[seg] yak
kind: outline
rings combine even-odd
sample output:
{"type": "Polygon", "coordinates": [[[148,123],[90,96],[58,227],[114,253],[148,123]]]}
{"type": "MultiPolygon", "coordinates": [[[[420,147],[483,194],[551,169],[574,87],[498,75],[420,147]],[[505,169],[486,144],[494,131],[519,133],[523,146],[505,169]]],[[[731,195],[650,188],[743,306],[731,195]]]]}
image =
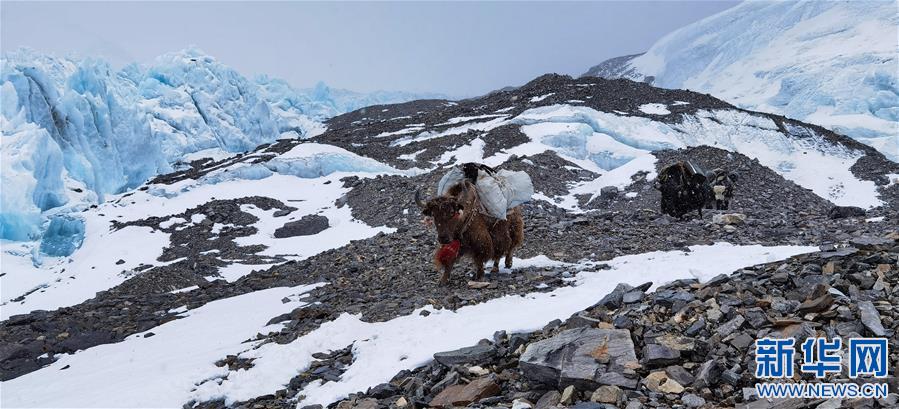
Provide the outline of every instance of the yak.
{"type": "Polygon", "coordinates": [[[694,210],[698,211],[700,219],[702,216],[702,209],[706,204],[709,198],[713,196],[705,175],[700,169],[688,161],[680,161],[662,169],[659,173],[655,187],[661,191],[661,212],[682,219],[684,215],[694,210]]]}
{"type": "Polygon", "coordinates": [[[415,194],[415,201],[423,215],[432,219],[437,231],[437,238],[440,245],[435,253],[434,260],[436,269],[442,273],[439,283],[443,285],[447,284],[455,262],[462,257],[471,257],[475,267],[474,280],[483,280],[485,262],[493,260],[492,274],[498,273],[500,259],[505,257],[505,268],[512,268],[512,254],[523,242],[523,221],[520,209],[516,207],[508,211],[506,221],[484,214],[476,187],[467,179],[449,188],[445,194],[428,200],[422,200],[418,190],[415,194]]]}
{"type": "Polygon", "coordinates": [[[710,191],[706,208],[720,210],[728,210],[729,206],[734,194],[734,187],[737,181],[737,175],[721,168],[717,168],[710,173],[708,183],[710,191]]]}

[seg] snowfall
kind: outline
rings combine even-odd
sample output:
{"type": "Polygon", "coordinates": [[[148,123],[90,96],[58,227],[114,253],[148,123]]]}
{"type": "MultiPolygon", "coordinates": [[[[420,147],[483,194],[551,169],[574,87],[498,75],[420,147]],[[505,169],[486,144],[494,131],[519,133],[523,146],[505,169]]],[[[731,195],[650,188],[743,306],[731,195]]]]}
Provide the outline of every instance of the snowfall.
{"type": "Polygon", "coordinates": [[[658,41],[643,55],[633,59],[623,71],[631,70],[628,77],[639,80],[651,77],[654,86],[688,89],[710,94],[743,108],[774,113],[822,126],[852,137],[877,149],[893,160],[899,160],[899,41],[896,31],[899,21],[895,1],[809,1],[795,2],[748,1],[672,32],[658,41]]]}

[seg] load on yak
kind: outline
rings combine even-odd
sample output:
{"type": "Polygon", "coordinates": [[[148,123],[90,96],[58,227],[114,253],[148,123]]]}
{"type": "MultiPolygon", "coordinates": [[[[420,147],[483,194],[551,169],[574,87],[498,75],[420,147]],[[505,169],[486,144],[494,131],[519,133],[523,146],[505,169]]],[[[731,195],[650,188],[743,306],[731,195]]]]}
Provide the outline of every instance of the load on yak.
{"type": "Polygon", "coordinates": [[[704,172],[695,164],[689,161],[679,161],[664,168],[660,171],[655,186],[661,193],[661,212],[681,219],[691,211],[697,211],[701,219],[703,208],[722,210],[727,210],[733,197],[737,176],[727,171],[719,168],[708,174],[704,172]]]}
{"type": "Polygon", "coordinates": [[[475,268],[475,280],[483,279],[485,262],[493,260],[492,274],[499,272],[499,260],[504,257],[506,268],[512,267],[512,252],[523,244],[523,221],[519,205],[530,200],[534,192],[530,178],[525,172],[502,170],[497,171],[483,164],[467,163],[452,168],[439,182],[436,197],[426,200],[422,199],[418,190],[415,195],[415,200],[422,212],[436,227],[439,245],[434,257],[435,266],[441,274],[440,283],[446,285],[455,262],[462,257],[471,257],[475,268]]]}

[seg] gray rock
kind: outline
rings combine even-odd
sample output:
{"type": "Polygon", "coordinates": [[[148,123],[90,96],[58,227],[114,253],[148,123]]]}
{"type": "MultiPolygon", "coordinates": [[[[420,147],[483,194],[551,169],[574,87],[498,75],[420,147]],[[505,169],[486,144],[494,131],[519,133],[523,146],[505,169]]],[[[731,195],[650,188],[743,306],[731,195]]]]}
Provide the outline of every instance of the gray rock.
{"type": "Polygon", "coordinates": [[[705,399],[697,395],[689,393],[681,397],[682,403],[688,407],[693,408],[700,407],[706,403],[705,399]]]}
{"type": "Polygon", "coordinates": [[[716,332],[723,337],[727,336],[739,329],[745,321],[745,317],[738,315],[726,323],[721,325],[717,328],[716,332]]]}
{"type": "Polygon", "coordinates": [[[695,295],[687,291],[661,290],[663,291],[657,291],[652,295],[655,302],[671,308],[676,302],[689,303],[695,299],[695,295]]]}
{"type": "Polygon", "coordinates": [[[471,347],[467,347],[452,351],[440,352],[434,354],[434,359],[444,365],[449,366],[466,363],[473,364],[480,364],[488,361],[495,357],[497,352],[493,346],[485,345],[476,345],[471,347]]]}
{"type": "Polygon", "coordinates": [[[659,367],[678,362],[680,359],[680,351],[661,344],[646,344],[642,351],[643,362],[647,367],[654,368],[659,367]]]}
{"type": "Polygon", "coordinates": [[[622,300],[623,304],[628,304],[635,303],[641,301],[644,295],[644,291],[635,290],[627,293],[623,295],[622,300]]]}
{"type": "Polygon", "coordinates": [[[624,294],[632,290],[634,288],[626,283],[621,283],[616,286],[614,290],[601,299],[597,304],[605,307],[611,309],[617,309],[622,305],[622,301],[624,294]]]}
{"type": "Polygon", "coordinates": [[[599,386],[599,376],[606,372],[617,372],[636,365],[637,360],[630,331],[618,329],[578,328],[563,331],[555,336],[529,345],[519,360],[519,366],[526,377],[536,382],[556,387],[574,385],[580,389],[594,389],[599,386]]]}
{"type": "Polygon", "coordinates": [[[298,220],[286,223],[281,227],[275,230],[274,235],[275,238],[282,238],[313,235],[325,230],[329,227],[329,222],[327,217],[319,215],[307,215],[298,220]]]}
{"type": "Polygon", "coordinates": [[[718,363],[713,360],[709,360],[701,365],[693,383],[694,388],[699,389],[706,387],[710,387],[716,384],[721,373],[721,369],[718,363]]]}
{"type": "Polygon", "coordinates": [[[615,372],[606,372],[599,376],[598,383],[604,385],[612,385],[621,387],[629,389],[635,389],[639,383],[639,379],[628,377],[621,373],[615,372]]]}
{"type": "Polygon", "coordinates": [[[535,409],[547,409],[552,408],[556,406],[560,403],[561,399],[561,393],[555,390],[551,390],[545,393],[535,404],[535,409]]]}
{"type": "Polygon", "coordinates": [[[886,335],[885,329],[884,329],[879,312],[878,312],[871,301],[859,301],[858,306],[862,322],[875,336],[882,337],[886,335]]]}
{"type": "Polygon", "coordinates": [[[681,366],[676,365],[674,366],[670,366],[665,369],[666,374],[677,382],[682,385],[688,385],[692,384],[695,380],[694,376],[691,373],[681,366]]]}
{"type": "Polygon", "coordinates": [[[612,199],[616,198],[619,194],[619,189],[615,186],[607,186],[600,189],[600,198],[605,199],[612,199]]]}

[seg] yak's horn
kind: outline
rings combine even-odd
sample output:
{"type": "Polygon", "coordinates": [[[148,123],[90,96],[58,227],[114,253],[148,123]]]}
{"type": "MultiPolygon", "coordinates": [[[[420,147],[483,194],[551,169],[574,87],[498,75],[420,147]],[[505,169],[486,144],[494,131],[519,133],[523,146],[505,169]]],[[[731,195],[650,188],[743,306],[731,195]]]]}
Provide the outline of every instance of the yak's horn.
{"type": "Polygon", "coordinates": [[[421,199],[421,197],[420,190],[417,189],[415,193],[415,202],[418,207],[423,210],[426,206],[425,202],[421,199]]]}

